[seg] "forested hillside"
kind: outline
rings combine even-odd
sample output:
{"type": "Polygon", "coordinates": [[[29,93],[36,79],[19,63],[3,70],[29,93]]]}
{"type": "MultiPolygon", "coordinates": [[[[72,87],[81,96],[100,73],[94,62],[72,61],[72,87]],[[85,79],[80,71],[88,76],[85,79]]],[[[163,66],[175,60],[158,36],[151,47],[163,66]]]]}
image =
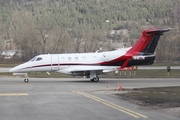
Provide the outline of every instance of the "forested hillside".
{"type": "Polygon", "coordinates": [[[67,53],[72,52],[76,53],[81,52],[93,52],[101,48],[104,50],[108,50],[117,49],[117,47],[123,47],[118,44],[124,43],[124,45],[133,44],[140,37],[142,29],[153,28],[151,27],[163,28],[170,27],[174,29],[161,38],[156,51],[157,56],[156,60],[161,61],[179,61],[180,57],[180,30],[179,32],[180,24],[180,0],[0,0],[0,52],[10,49],[18,49],[23,51],[23,59],[27,60],[38,54],[45,53],[67,53]],[[123,34],[122,30],[126,30],[127,32],[123,34]],[[115,33],[111,34],[113,29],[115,33]]]}

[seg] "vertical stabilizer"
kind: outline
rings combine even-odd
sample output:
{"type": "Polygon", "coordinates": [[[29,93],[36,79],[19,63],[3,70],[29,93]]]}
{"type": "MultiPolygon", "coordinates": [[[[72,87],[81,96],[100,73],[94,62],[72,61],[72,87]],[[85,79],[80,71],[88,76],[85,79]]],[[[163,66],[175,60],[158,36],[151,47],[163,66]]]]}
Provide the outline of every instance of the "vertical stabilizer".
{"type": "MultiPolygon", "coordinates": [[[[138,57],[133,57],[139,54],[140,53],[149,53],[147,54],[152,55],[154,52],[161,35],[163,35],[163,33],[169,31],[170,29],[171,28],[163,29],[159,29],[153,28],[155,29],[144,30],[142,33],[142,35],[135,45],[130,49],[126,52],[126,59],[124,63],[122,64],[121,68],[128,67],[126,66],[131,66],[136,63],[135,62],[133,63],[130,62],[132,58],[136,59],[138,63],[135,64],[139,64],[143,63],[138,61],[140,60],[141,62],[142,60],[139,59],[145,59],[144,55],[142,58],[142,56],[138,57]]],[[[155,56],[149,56],[154,60],[147,60],[146,63],[148,63],[148,62],[152,64],[154,62],[155,56]]]]}
{"type": "Polygon", "coordinates": [[[142,36],[141,37],[137,42],[128,52],[129,53],[137,53],[141,52],[148,53],[154,53],[156,47],[161,35],[163,35],[163,33],[168,31],[170,30],[169,28],[165,29],[158,29],[154,28],[154,29],[145,30],[142,32],[142,36]]]}

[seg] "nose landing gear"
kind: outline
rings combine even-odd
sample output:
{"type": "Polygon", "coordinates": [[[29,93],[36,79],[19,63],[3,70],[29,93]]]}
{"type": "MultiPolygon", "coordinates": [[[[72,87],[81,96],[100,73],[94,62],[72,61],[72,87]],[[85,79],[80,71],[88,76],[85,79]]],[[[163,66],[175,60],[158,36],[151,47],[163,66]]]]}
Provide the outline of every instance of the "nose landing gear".
{"type": "Polygon", "coordinates": [[[27,73],[25,76],[24,82],[27,83],[29,82],[29,78],[27,73]]]}
{"type": "Polygon", "coordinates": [[[25,83],[28,83],[29,81],[28,77],[27,79],[26,77],[24,80],[25,83]]]}

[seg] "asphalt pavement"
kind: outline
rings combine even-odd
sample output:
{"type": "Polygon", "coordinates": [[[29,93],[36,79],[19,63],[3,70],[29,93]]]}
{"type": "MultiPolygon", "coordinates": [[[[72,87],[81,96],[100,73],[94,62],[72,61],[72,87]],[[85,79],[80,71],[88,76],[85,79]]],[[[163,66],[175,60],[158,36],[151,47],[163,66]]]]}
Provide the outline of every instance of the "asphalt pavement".
{"type": "MultiPolygon", "coordinates": [[[[117,84],[126,89],[131,88],[147,87],[170,86],[176,86],[180,85],[180,79],[176,78],[171,78],[137,79],[112,79],[110,78],[102,79],[98,82],[92,82],[87,79],[77,78],[30,78],[30,83],[24,83],[22,78],[14,77],[8,77],[4,78],[0,78],[0,118],[3,120],[61,120],[138,120],[179,120],[180,116],[165,113],[161,111],[147,108],[133,104],[123,100],[111,96],[116,93],[115,89],[117,84]]],[[[124,92],[123,90],[118,92],[124,92]]]]}

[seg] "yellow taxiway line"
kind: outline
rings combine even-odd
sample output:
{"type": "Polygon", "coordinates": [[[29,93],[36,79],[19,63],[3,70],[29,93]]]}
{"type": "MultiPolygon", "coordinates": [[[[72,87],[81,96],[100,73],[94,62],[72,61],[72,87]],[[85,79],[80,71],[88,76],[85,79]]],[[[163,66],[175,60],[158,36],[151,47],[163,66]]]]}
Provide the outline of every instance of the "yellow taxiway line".
{"type": "Polygon", "coordinates": [[[98,97],[94,96],[84,92],[77,91],[73,91],[73,92],[84,96],[88,98],[92,99],[105,105],[115,109],[122,112],[135,118],[140,118],[140,117],[144,118],[148,118],[148,117],[144,115],[131,110],[115,104],[107,101],[98,97]]]}
{"type": "Polygon", "coordinates": [[[26,93],[0,93],[0,96],[28,96],[30,94],[26,93]]]}

